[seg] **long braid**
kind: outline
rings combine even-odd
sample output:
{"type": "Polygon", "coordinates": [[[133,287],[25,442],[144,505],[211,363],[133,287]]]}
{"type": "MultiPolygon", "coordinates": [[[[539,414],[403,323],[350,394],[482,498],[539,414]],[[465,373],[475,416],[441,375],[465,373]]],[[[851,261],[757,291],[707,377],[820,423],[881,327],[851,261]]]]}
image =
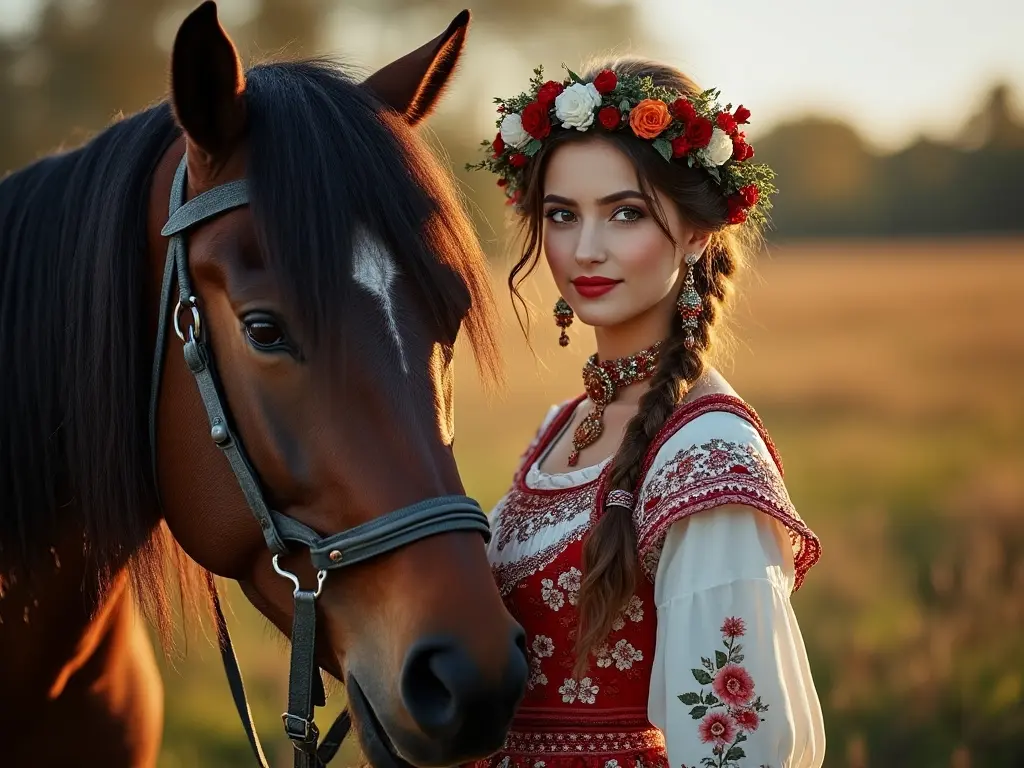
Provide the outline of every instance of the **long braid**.
{"type": "MultiPolygon", "coordinates": [[[[715,234],[702,258],[693,267],[694,287],[701,298],[702,310],[693,333],[696,342],[691,350],[686,349],[684,329],[678,315],[674,320],[671,333],[662,346],[658,365],[647,390],[640,399],[637,412],[627,424],[623,438],[610,467],[608,490],[622,489],[631,493],[636,492],[644,459],[649,447],[693,383],[703,375],[719,305],[727,299],[731,288],[730,277],[737,268],[726,238],[715,234]]],[[[590,653],[604,641],[618,616],[635,592],[638,566],[636,535],[631,511],[611,504],[586,538],[583,553],[583,576],[578,604],[579,626],[577,644],[576,674],[581,677],[588,665],[590,653]]]]}

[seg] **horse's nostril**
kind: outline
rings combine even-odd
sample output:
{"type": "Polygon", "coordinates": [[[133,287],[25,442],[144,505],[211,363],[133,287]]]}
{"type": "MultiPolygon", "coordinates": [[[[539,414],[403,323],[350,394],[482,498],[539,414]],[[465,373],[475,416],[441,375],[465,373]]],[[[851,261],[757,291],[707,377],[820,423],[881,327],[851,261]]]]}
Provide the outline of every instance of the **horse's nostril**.
{"type": "Polygon", "coordinates": [[[410,650],[401,675],[400,688],[404,706],[425,735],[435,739],[455,740],[467,752],[484,754],[488,748],[497,749],[502,742],[514,710],[524,690],[527,671],[525,634],[518,625],[509,638],[507,664],[498,683],[487,684],[473,661],[460,643],[454,639],[437,636],[420,640],[410,650]]]}
{"type": "Polygon", "coordinates": [[[458,700],[466,687],[472,684],[473,674],[469,668],[469,661],[453,642],[435,638],[419,641],[409,652],[402,672],[400,686],[404,704],[422,730],[433,737],[442,738],[451,736],[461,725],[458,709],[458,700]]]}

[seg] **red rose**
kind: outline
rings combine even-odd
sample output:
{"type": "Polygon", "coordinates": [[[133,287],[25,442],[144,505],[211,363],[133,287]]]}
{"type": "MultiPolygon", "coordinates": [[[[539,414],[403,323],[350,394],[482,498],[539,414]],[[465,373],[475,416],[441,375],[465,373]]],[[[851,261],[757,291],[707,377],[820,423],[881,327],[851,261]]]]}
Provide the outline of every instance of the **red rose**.
{"type": "Polygon", "coordinates": [[[745,222],[747,218],[747,213],[742,199],[737,195],[731,195],[727,200],[727,216],[726,220],[728,224],[739,224],[745,222]]]}
{"type": "Polygon", "coordinates": [[[617,86],[617,76],[612,70],[603,70],[594,78],[593,85],[599,93],[604,94],[611,92],[617,86]]]}
{"type": "Polygon", "coordinates": [[[549,108],[554,102],[557,96],[563,92],[564,88],[562,84],[555,81],[547,81],[539,88],[537,96],[537,101],[549,108]]]}
{"type": "Polygon", "coordinates": [[[686,155],[691,149],[689,142],[685,136],[679,136],[671,141],[672,151],[672,156],[677,158],[686,155]]]}
{"type": "Polygon", "coordinates": [[[736,123],[740,124],[744,124],[748,122],[751,115],[750,110],[741,105],[736,108],[734,115],[736,123]]]}
{"type": "Polygon", "coordinates": [[[736,724],[730,717],[723,712],[711,712],[705,716],[698,728],[700,739],[705,743],[712,743],[723,746],[731,744],[736,734],[736,724]]]}
{"type": "Polygon", "coordinates": [[[731,715],[739,727],[747,731],[756,731],[760,724],[760,717],[754,710],[746,709],[737,711],[733,711],[731,715]]]}
{"type": "Polygon", "coordinates": [[[733,157],[738,162],[744,161],[754,156],[754,149],[750,145],[745,143],[742,132],[734,137],[733,144],[734,150],[733,157]]]}
{"type": "Polygon", "coordinates": [[[508,159],[513,168],[522,168],[527,164],[529,157],[522,153],[515,153],[508,159]]]}
{"type": "Polygon", "coordinates": [[[611,106],[607,106],[599,110],[597,117],[602,126],[610,131],[614,129],[621,123],[621,114],[618,108],[611,106]]]}
{"type": "Polygon", "coordinates": [[[493,154],[496,159],[501,156],[505,149],[505,143],[499,131],[492,143],[493,154]]]}
{"type": "Polygon", "coordinates": [[[754,681],[743,667],[730,662],[719,670],[713,682],[712,688],[721,700],[734,707],[746,705],[753,698],[754,690],[754,681]]]}
{"type": "Polygon", "coordinates": [[[719,128],[731,136],[737,129],[737,124],[733,116],[726,112],[720,112],[716,117],[716,122],[719,128]]]}
{"type": "Polygon", "coordinates": [[[540,140],[546,137],[550,134],[551,124],[546,106],[537,101],[534,101],[527,105],[523,110],[521,114],[523,129],[535,139],[540,140]]]}
{"type": "Polygon", "coordinates": [[[687,123],[685,135],[692,148],[699,149],[707,146],[710,141],[714,127],[710,120],[702,117],[696,117],[687,123]]]}
{"type": "Polygon", "coordinates": [[[670,109],[673,115],[678,119],[684,122],[688,122],[696,118],[696,113],[692,104],[684,98],[679,98],[670,105],[670,109]]]}
{"type": "Polygon", "coordinates": [[[508,180],[501,178],[503,179],[498,179],[496,183],[500,188],[504,188],[508,184],[508,180]]]}
{"type": "Polygon", "coordinates": [[[737,193],[740,197],[747,208],[753,207],[758,202],[759,196],[759,190],[757,186],[753,184],[749,184],[739,189],[737,193]]]}
{"type": "Polygon", "coordinates": [[[521,190],[515,190],[512,195],[508,197],[506,201],[506,205],[513,205],[518,204],[522,196],[521,190]]]}

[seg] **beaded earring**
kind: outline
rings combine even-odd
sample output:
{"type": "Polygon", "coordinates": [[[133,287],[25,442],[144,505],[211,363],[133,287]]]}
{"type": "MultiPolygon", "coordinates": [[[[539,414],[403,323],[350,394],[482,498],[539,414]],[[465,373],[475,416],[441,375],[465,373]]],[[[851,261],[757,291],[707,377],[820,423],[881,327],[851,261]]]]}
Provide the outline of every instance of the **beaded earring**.
{"type": "Polygon", "coordinates": [[[560,346],[564,347],[568,346],[570,340],[565,330],[573,323],[574,315],[572,308],[562,297],[559,297],[554,307],[554,315],[555,323],[561,330],[559,341],[560,346]]]}

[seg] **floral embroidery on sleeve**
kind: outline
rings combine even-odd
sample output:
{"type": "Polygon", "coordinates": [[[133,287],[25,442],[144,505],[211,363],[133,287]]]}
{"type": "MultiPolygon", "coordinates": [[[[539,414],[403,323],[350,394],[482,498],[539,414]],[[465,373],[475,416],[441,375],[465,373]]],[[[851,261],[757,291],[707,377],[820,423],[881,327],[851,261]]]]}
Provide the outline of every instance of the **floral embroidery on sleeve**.
{"type": "Polygon", "coordinates": [[[724,650],[715,650],[714,659],[701,657],[702,666],[691,670],[696,681],[702,686],[700,691],[683,693],[677,697],[684,705],[692,707],[689,713],[692,718],[700,721],[697,727],[700,741],[711,746],[711,756],[702,758],[699,764],[705,768],[740,768],[740,761],[747,755],[740,745],[748,739],[748,734],[756,730],[765,719],[760,716],[770,708],[755,693],[755,681],[743,666],[743,646],[738,641],[746,632],[744,619],[731,617],[725,620],[721,628],[724,650]]]}

